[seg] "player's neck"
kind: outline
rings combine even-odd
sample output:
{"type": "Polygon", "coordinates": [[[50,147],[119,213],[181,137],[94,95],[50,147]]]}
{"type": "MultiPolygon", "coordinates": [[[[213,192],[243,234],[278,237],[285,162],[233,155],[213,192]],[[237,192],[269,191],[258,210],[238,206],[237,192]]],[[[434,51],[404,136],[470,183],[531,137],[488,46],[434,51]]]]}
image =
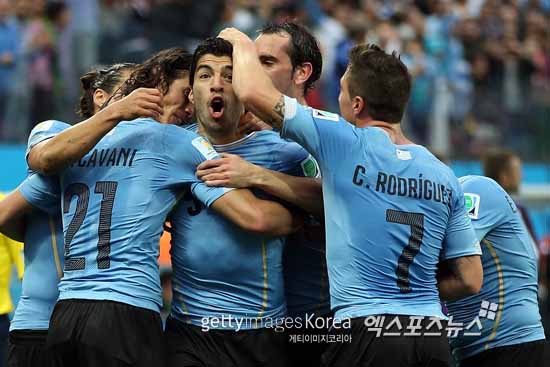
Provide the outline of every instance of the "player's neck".
{"type": "Polygon", "coordinates": [[[297,97],[296,100],[297,98],[298,103],[304,106],[308,106],[308,104],[304,95],[302,93],[302,95],[297,97]]]}
{"type": "Polygon", "coordinates": [[[230,132],[215,132],[207,131],[205,128],[202,132],[203,135],[207,137],[210,143],[214,145],[223,145],[232,143],[239,140],[241,136],[237,130],[230,132]]]}
{"type": "Polygon", "coordinates": [[[369,127],[377,127],[383,129],[389,136],[393,143],[397,145],[415,144],[405,136],[402,130],[400,123],[389,123],[384,121],[374,120],[369,120],[367,121],[358,121],[356,126],[360,128],[369,127]]]}

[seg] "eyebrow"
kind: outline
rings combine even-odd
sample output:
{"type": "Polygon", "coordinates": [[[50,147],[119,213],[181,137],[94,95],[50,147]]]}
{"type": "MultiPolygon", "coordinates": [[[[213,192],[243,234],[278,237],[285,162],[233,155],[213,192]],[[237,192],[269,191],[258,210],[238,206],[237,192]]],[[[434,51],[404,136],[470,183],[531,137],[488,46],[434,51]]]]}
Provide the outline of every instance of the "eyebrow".
{"type": "Polygon", "coordinates": [[[271,55],[269,55],[261,54],[263,55],[259,55],[260,62],[261,61],[277,61],[279,60],[275,57],[271,55]]]}
{"type": "Polygon", "coordinates": [[[197,68],[196,70],[197,72],[204,68],[208,69],[208,71],[213,71],[212,67],[211,67],[208,65],[204,64],[200,64],[197,68]]]}

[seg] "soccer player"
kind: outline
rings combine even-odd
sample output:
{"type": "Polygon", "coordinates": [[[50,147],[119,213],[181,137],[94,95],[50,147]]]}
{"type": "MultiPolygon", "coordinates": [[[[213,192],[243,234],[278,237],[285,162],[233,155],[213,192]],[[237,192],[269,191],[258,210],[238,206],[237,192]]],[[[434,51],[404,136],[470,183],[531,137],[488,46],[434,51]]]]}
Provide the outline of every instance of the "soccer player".
{"type": "MultiPolygon", "coordinates": [[[[46,337],[51,313],[58,297],[58,282],[63,273],[63,235],[56,177],[40,179],[34,178],[23,184],[10,196],[10,200],[0,203],[2,213],[17,222],[24,223],[24,230],[14,230],[23,233],[18,235],[25,243],[24,254],[27,270],[24,275],[22,293],[10,327],[10,340],[8,360],[9,366],[48,366],[52,364],[52,357],[45,348],[46,337]],[[41,191],[53,190],[47,199],[38,203],[36,211],[24,199],[32,196],[34,189],[41,191]],[[17,213],[9,213],[16,208],[13,204],[12,198],[17,198],[24,208],[17,213]],[[23,219],[18,217],[25,212],[29,212],[23,219]],[[44,185],[34,188],[42,182],[44,185]]],[[[137,113],[148,114],[155,113],[156,107],[147,112],[140,107],[150,96],[154,96],[156,91],[142,90],[107,106],[108,99],[126,79],[135,65],[131,64],[118,64],[105,68],[90,71],[81,78],[82,86],[82,95],[80,107],[80,116],[89,118],[80,124],[88,125],[98,123],[109,123],[110,119],[118,120],[132,118],[137,113]]],[[[40,168],[42,154],[47,141],[71,126],[59,121],[50,120],[37,125],[30,134],[27,149],[27,158],[30,165],[40,168]]],[[[28,168],[29,175],[34,175],[34,171],[28,168]]],[[[46,165],[46,171],[51,170],[50,166],[46,165]]]]}
{"type": "Polygon", "coordinates": [[[344,118],[335,114],[304,107],[278,91],[260,65],[254,44],[246,35],[235,29],[225,29],[219,35],[233,44],[233,88],[247,109],[279,130],[284,138],[290,138],[305,147],[318,161],[321,166],[327,238],[327,263],[330,283],[331,307],[337,320],[335,332],[342,338],[352,336],[348,342],[331,344],[323,356],[323,366],[370,366],[438,363],[446,366],[451,358],[446,336],[440,333],[439,337],[407,336],[403,326],[418,323],[424,331],[429,324],[444,324],[439,297],[447,300],[461,298],[478,292],[482,281],[479,245],[464,206],[464,198],[457,180],[451,170],[435,158],[426,148],[413,144],[403,134],[400,123],[410,91],[410,76],[400,60],[373,45],[359,45],[351,50],[349,67],[341,80],[340,109],[344,118]],[[379,326],[388,318],[384,330],[398,335],[378,335],[372,326],[379,326]]]}
{"type": "MultiPolygon", "coordinates": [[[[293,336],[307,334],[310,338],[314,335],[328,335],[328,322],[319,323],[316,319],[330,317],[329,291],[325,257],[324,229],[323,224],[313,217],[307,217],[304,229],[288,237],[283,256],[283,265],[285,280],[285,293],[287,305],[287,315],[295,320],[302,323],[302,327],[294,327],[288,330],[288,345],[291,364],[295,366],[312,365],[319,365],[321,356],[327,344],[322,342],[317,338],[317,342],[297,343],[293,336]]],[[[319,78],[322,70],[322,56],[315,38],[305,27],[293,22],[268,25],[259,31],[260,35],[254,42],[257,50],[260,62],[278,90],[282,93],[296,99],[301,105],[307,105],[305,96],[319,78]]],[[[196,174],[209,185],[236,187],[253,187],[264,190],[312,213],[323,219],[322,192],[320,185],[314,191],[306,191],[306,187],[297,178],[251,164],[235,155],[224,155],[222,159],[208,161],[200,165],[196,174]]]]}
{"type": "Polygon", "coordinates": [[[465,196],[467,210],[482,246],[482,260],[484,275],[483,285],[479,293],[459,301],[446,303],[454,323],[462,324],[470,329],[461,331],[458,337],[450,339],[454,357],[460,361],[460,366],[470,367],[499,366],[542,366],[549,361],[548,349],[538,307],[537,261],[534,244],[522,219],[520,212],[512,199],[500,185],[492,179],[481,176],[466,176],[459,179],[465,196]],[[474,325],[479,319],[479,325],[474,325]]]}
{"type": "MultiPolygon", "coordinates": [[[[190,366],[201,365],[224,366],[286,366],[285,335],[275,331],[275,325],[286,316],[282,264],[282,256],[285,239],[282,235],[272,237],[250,233],[239,228],[189,195],[184,198],[170,215],[172,227],[173,300],[171,314],[166,327],[169,366],[190,366]]],[[[245,109],[232,91],[232,48],[230,43],[220,38],[210,38],[201,43],[194,53],[190,76],[192,90],[189,97],[193,101],[200,129],[217,151],[238,154],[255,164],[289,174],[305,176],[304,168],[315,163],[310,155],[298,144],[285,141],[276,133],[270,130],[254,132],[242,138],[239,137],[238,122],[245,109]]],[[[311,179],[311,185],[316,185],[315,179],[311,179]]]]}
{"type": "MultiPolygon", "coordinates": [[[[214,158],[217,154],[204,138],[173,125],[161,124],[151,119],[137,119],[120,123],[96,145],[91,152],[59,173],[65,238],[65,258],[64,275],[59,284],[60,295],[51,317],[48,340],[59,366],[149,366],[162,363],[163,356],[161,323],[159,315],[161,300],[157,259],[159,239],[165,217],[181,195],[190,191],[207,206],[211,206],[236,222],[248,228],[282,235],[293,230],[294,223],[288,210],[275,203],[256,199],[246,190],[207,189],[194,175],[196,165],[207,158],[214,158]]],[[[161,121],[166,123],[179,119],[185,107],[185,97],[178,81],[188,76],[188,55],[178,50],[168,50],[151,64],[141,65],[132,75],[145,75],[144,70],[154,75],[163,99],[161,121]]],[[[32,198],[32,203],[41,198],[32,198]]]]}

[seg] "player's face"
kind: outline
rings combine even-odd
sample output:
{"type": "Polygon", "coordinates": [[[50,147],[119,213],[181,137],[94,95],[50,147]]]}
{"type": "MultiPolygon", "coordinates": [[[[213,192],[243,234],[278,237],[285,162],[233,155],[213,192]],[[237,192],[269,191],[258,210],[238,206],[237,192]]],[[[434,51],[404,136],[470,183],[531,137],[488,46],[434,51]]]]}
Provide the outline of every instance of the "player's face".
{"type": "Polygon", "coordinates": [[[347,121],[353,124],[355,120],[355,116],[352,107],[352,103],[348,87],[348,69],[340,79],[340,91],[338,99],[340,111],[341,116],[347,121]]]}
{"type": "Polygon", "coordinates": [[[183,73],[179,78],[174,80],[169,87],[168,92],[162,97],[163,113],[159,122],[167,124],[174,124],[180,126],[185,125],[190,123],[193,116],[194,109],[188,98],[190,89],[188,78],[189,78],[188,73],[183,73]]]}
{"type": "Polygon", "coordinates": [[[236,131],[239,120],[244,111],[244,107],[235,94],[232,87],[232,59],[228,56],[216,56],[209,54],[203,56],[199,59],[194,77],[194,83],[192,92],[197,118],[207,133],[226,134],[232,134],[236,131]]]}
{"type": "Polygon", "coordinates": [[[281,34],[278,33],[274,34],[268,34],[260,35],[255,41],[256,48],[259,56],[260,61],[265,70],[270,77],[275,87],[282,93],[291,97],[296,98],[296,92],[293,81],[293,67],[289,56],[287,52],[290,40],[290,36],[285,33],[281,34]]]}

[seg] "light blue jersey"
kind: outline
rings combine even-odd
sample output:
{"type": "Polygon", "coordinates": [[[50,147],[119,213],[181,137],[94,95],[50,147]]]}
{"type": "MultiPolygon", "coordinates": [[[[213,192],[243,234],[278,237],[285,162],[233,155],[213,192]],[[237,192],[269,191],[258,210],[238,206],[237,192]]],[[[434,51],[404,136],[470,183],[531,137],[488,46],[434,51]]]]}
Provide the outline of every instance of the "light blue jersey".
{"type": "MultiPolygon", "coordinates": [[[[22,286],[22,292],[12,321],[10,325],[10,330],[44,330],[48,329],[50,317],[58,297],[58,281],[62,277],[63,259],[63,236],[59,203],[60,194],[57,177],[43,177],[36,174],[27,167],[29,176],[19,187],[20,192],[27,201],[39,209],[26,217],[26,227],[24,241],[24,255],[25,269],[22,286]]],[[[26,156],[34,146],[56,135],[71,126],[61,121],[49,120],[35,126],[29,135],[26,156]]]]}
{"type": "Polygon", "coordinates": [[[335,114],[300,106],[295,99],[285,97],[285,119],[282,136],[298,142],[317,159],[321,168],[323,187],[327,242],[327,263],[330,283],[331,305],[337,319],[360,317],[379,314],[393,314],[443,317],[436,281],[437,264],[442,260],[481,253],[478,242],[465,208],[462,191],[453,172],[422,146],[414,145],[400,146],[393,144],[386,132],[379,128],[356,128],[335,114]]]}
{"type": "MultiPolygon", "coordinates": [[[[173,235],[171,252],[174,275],[173,281],[173,298],[171,315],[179,320],[206,328],[219,329],[248,329],[262,327],[284,316],[286,311],[283,282],[282,256],[285,239],[281,237],[268,237],[245,231],[221,216],[211,209],[205,208],[190,195],[178,204],[171,217],[173,235]]],[[[253,133],[234,143],[214,147],[219,152],[226,152],[239,155],[248,161],[263,167],[293,175],[304,175],[304,166],[311,160],[311,156],[299,145],[282,140],[277,134],[271,131],[262,131],[253,133]]]]}
{"type": "Polygon", "coordinates": [[[468,325],[478,317],[482,328],[461,332],[457,338],[450,339],[454,356],[458,359],[463,359],[493,348],[545,339],[544,331],[538,306],[537,260],[533,242],[512,199],[496,182],[489,178],[478,176],[465,176],[459,179],[465,194],[466,204],[474,227],[481,242],[483,251],[482,260],[484,276],[482,288],[479,293],[459,301],[447,303],[449,314],[453,316],[453,320],[468,325]],[[477,332],[482,335],[463,335],[477,332]]]}
{"type": "MultiPolygon", "coordinates": [[[[318,222],[313,216],[307,216],[303,228],[288,237],[283,254],[283,266],[285,295],[287,306],[287,314],[291,317],[305,319],[308,315],[323,316],[330,313],[330,299],[327,269],[326,264],[325,237],[324,224],[318,222]]],[[[320,177],[319,167],[316,161],[312,158],[302,163],[303,170],[307,177],[320,177]]],[[[183,127],[192,131],[198,132],[198,124],[194,123],[183,127]]]]}
{"type": "Polygon", "coordinates": [[[217,154],[206,140],[191,132],[172,125],[161,125],[152,119],[138,119],[120,123],[108,134],[84,157],[60,174],[65,245],[65,260],[64,275],[60,283],[60,299],[83,299],[116,301],[158,312],[161,306],[161,293],[158,262],[160,236],[166,216],[175,204],[178,197],[189,191],[205,205],[209,206],[228,190],[217,188],[209,188],[195,176],[196,166],[207,159],[218,158],[217,154]]]}

